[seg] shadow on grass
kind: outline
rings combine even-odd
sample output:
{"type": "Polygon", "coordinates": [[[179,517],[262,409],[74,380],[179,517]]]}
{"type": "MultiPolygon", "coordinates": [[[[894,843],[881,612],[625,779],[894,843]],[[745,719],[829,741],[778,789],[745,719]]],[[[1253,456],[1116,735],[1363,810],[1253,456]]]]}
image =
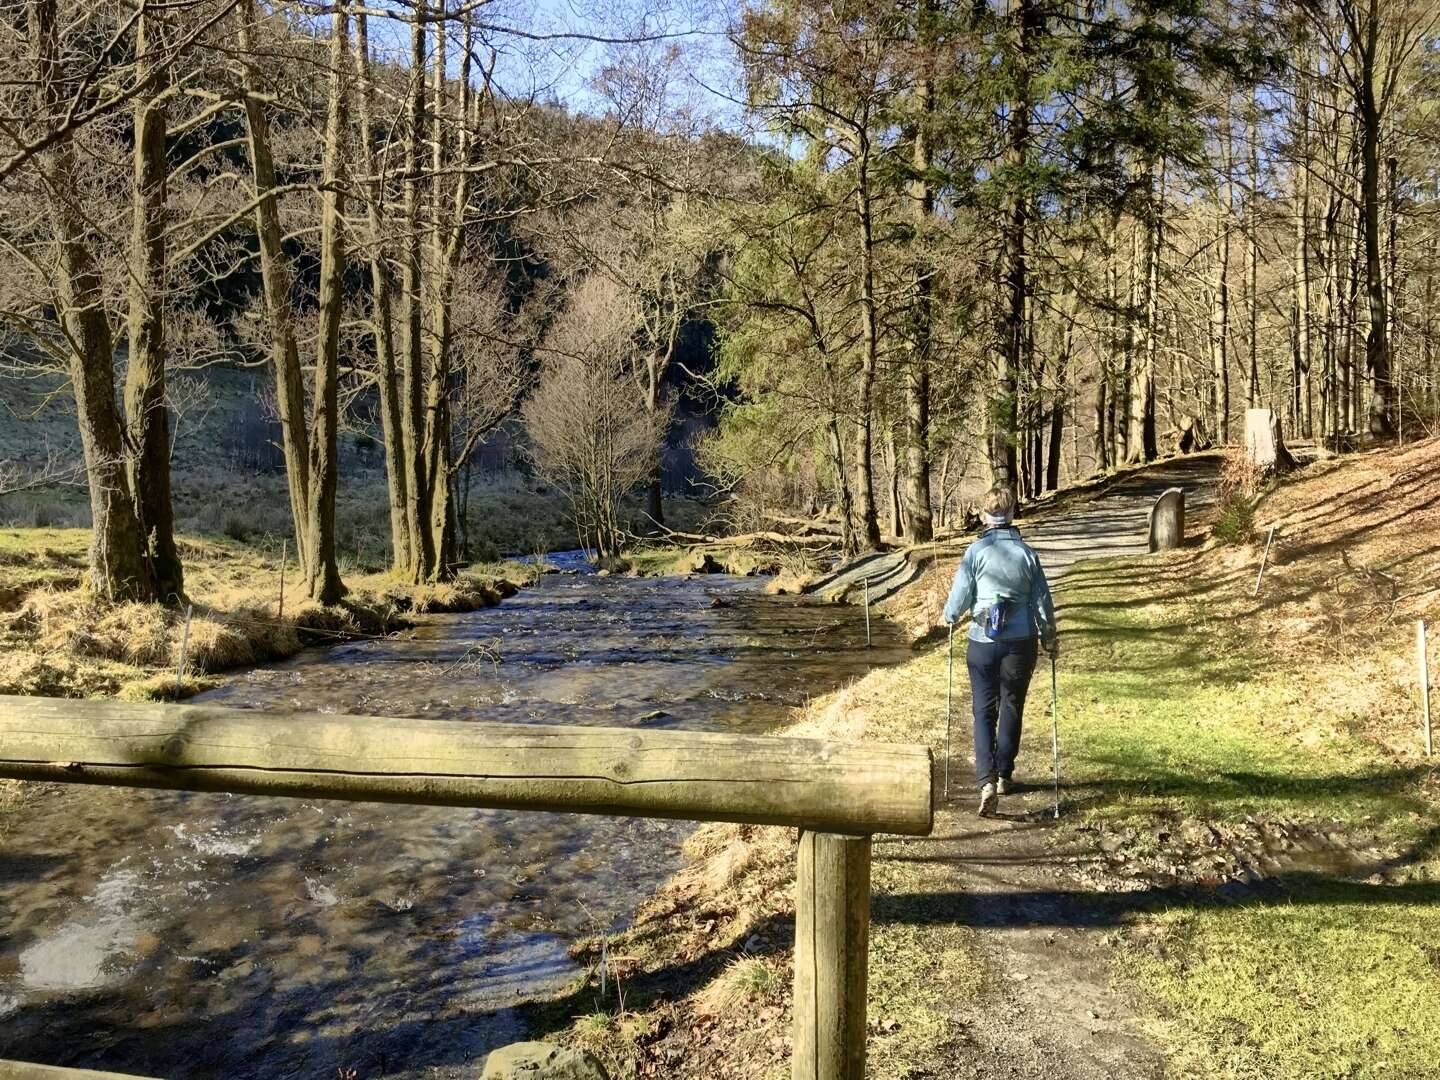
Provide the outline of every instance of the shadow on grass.
{"type": "Polygon", "coordinates": [[[1376,885],[1309,872],[1292,872],[1250,883],[1233,882],[1214,888],[1185,885],[1160,887],[1124,893],[1100,893],[1078,889],[1019,890],[1000,893],[920,893],[880,894],[872,897],[871,916],[875,924],[922,925],[963,925],[981,929],[1058,928],[1104,928],[1121,926],[1136,915],[1154,915],[1168,911],[1236,907],[1290,907],[1306,905],[1386,906],[1440,905],[1440,883],[1376,885]]]}

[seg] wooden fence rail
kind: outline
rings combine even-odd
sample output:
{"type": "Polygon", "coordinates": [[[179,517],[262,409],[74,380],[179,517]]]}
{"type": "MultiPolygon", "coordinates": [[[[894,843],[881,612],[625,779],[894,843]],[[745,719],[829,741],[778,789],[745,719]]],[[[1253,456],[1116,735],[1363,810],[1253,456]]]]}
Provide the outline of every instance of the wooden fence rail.
{"type": "Polygon", "coordinates": [[[0,777],[79,783],[334,799],[743,822],[798,827],[801,831],[797,873],[793,1076],[798,1080],[863,1080],[867,970],[871,833],[923,835],[932,827],[932,756],[929,747],[679,731],[477,723],[248,710],[197,705],[160,705],[0,696],[0,777]]]}

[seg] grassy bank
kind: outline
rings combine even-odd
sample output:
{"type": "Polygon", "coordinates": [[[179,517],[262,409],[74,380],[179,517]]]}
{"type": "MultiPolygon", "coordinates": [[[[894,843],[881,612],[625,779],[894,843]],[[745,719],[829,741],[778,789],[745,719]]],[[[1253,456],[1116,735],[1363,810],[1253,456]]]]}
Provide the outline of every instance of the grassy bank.
{"type": "MultiPolygon", "coordinates": [[[[1066,648],[1059,681],[1067,814],[1023,852],[1033,881],[1078,926],[1109,927],[1081,959],[1117,988],[1178,1075],[1240,1077],[1435,1076],[1440,1054],[1435,942],[1440,941],[1435,770],[1420,756],[1413,676],[1413,617],[1437,614],[1434,570],[1440,538],[1423,475],[1435,476],[1440,443],[1413,450],[1320,464],[1258,502],[1258,524],[1282,526],[1264,592],[1252,597],[1259,547],[1203,545],[1166,557],[1081,565],[1059,589],[1066,648]]],[[[793,833],[711,825],[697,833],[693,864],[641,911],[632,929],[606,944],[610,993],[602,998],[593,979],[548,1014],[625,1075],[784,1077],[788,1055],[793,833]]],[[[964,1055],[996,989],[1012,976],[987,962],[994,939],[977,926],[969,864],[994,834],[974,834],[968,802],[939,814],[936,842],[876,839],[870,1004],[872,1075],[891,1077],[946,1075],[964,1055]]],[[[945,659],[943,645],[814,703],[796,733],[930,744],[942,751],[945,659]]],[[[1047,686],[1036,685],[1022,763],[1036,781],[1048,780],[1047,686]]],[[[958,716],[969,715],[962,677],[958,716]]],[[[581,953],[600,962],[596,943],[581,953]]]]}
{"type": "MultiPolygon", "coordinates": [[[[531,578],[534,569],[514,562],[476,566],[451,583],[416,587],[380,573],[348,575],[349,594],[340,606],[325,608],[307,599],[293,556],[287,566],[282,610],[279,556],[236,541],[182,537],[180,545],[193,612],[186,648],[186,677],[177,690],[182,697],[212,684],[216,672],[287,657],[306,646],[360,635],[389,633],[408,625],[407,616],[415,613],[468,610],[493,604],[531,578]]],[[[133,604],[101,609],[78,588],[90,537],[86,529],[0,529],[0,693],[57,696],[116,696],[137,701],[174,697],[185,613],[152,605],[133,604]]]]}

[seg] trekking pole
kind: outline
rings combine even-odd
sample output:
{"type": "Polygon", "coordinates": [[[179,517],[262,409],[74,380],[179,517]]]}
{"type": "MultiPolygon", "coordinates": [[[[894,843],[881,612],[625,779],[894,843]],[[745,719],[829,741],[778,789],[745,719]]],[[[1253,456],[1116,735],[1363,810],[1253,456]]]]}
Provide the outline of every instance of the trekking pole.
{"type": "Polygon", "coordinates": [[[864,579],[864,600],[865,620],[866,648],[870,648],[872,643],[871,636],[870,601],[870,577],[867,575],[864,579]]]}
{"type": "Polygon", "coordinates": [[[1052,674],[1052,753],[1054,776],[1054,819],[1058,820],[1060,813],[1060,772],[1058,742],[1058,681],[1056,656],[1052,653],[1050,657],[1052,674]]]}
{"type": "Polygon", "coordinates": [[[954,627],[952,622],[948,627],[947,678],[946,713],[946,745],[944,779],[944,797],[948,801],[950,784],[951,736],[951,728],[953,697],[953,645],[954,627]]]}

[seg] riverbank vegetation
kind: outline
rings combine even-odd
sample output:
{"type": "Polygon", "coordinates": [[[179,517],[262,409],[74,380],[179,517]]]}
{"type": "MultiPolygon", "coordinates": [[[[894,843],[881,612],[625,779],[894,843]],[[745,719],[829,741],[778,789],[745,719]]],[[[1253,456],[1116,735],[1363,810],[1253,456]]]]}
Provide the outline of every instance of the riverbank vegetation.
{"type": "Polygon", "coordinates": [[[310,599],[293,554],[284,565],[283,595],[281,554],[224,539],[191,539],[181,534],[177,544],[192,568],[185,609],[140,603],[106,605],[75,585],[84,568],[90,533],[84,529],[0,530],[0,568],[6,591],[0,621],[0,693],[57,696],[115,695],[137,701],[183,697],[214,684],[213,674],[230,669],[288,657],[305,647],[404,629],[411,614],[468,610],[492,604],[534,578],[535,567],[514,562],[477,565],[449,581],[416,587],[377,571],[352,575],[353,586],[342,604],[325,606],[310,599]]]}
{"type": "MultiPolygon", "coordinates": [[[[1169,555],[1081,564],[1058,589],[1064,648],[1059,683],[1065,814],[1049,823],[1047,689],[1037,678],[1023,753],[1023,820],[976,834],[963,753],[955,765],[960,800],[939,812],[934,838],[876,842],[870,1003],[872,1068],[887,1076],[931,1075],[989,1038],[987,1015],[1007,1010],[1053,967],[1059,979],[1117,988],[1126,1014],[1102,1019],[1159,1047],[1179,1076],[1426,1075],[1440,1051],[1440,1035],[1423,1019],[1440,1006],[1432,947],[1440,925],[1440,858],[1431,824],[1440,805],[1440,782],[1424,757],[1414,676],[1413,618],[1440,614],[1434,571],[1440,527],[1429,478],[1440,464],[1440,441],[1316,464],[1256,501],[1257,521],[1278,531],[1261,595],[1253,596],[1261,546],[1200,542],[1216,514],[1191,523],[1194,545],[1169,555]],[[1020,934],[1032,919],[1042,942],[1040,967],[1027,966],[976,930],[999,921],[1020,934]],[[1024,878],[1025,919],[1010,926],[1004,894],[986,898],[987,882],[1009,864],[1024,878]],[[1053,928],[1074,928],[1062,948],[1053,928]]],[[[732,1076],[783,1076],[788,1023],[792,832],[708,825],[691,842],[694,860],[607,949],[627,960],[627,1039],[576,1029],[571,1036],[642,1076],[704,1071],[729,1062],[732,1076]],[[734,964],[752,956],[783,974],[781,992],[745,995],[734,964]]],[[[879,670],[804,710],[795,733],[929,744],[944,755],[945,653],[942,644],[898,668],[879,670]]],[[[1100,1027],[1100,1015],[1070,1017],[1040,998],[1057,1030],[1100,1027]]],[[[968,701],[962,686],[957,703],[957,746],[967,742],[968,701]]]]}

